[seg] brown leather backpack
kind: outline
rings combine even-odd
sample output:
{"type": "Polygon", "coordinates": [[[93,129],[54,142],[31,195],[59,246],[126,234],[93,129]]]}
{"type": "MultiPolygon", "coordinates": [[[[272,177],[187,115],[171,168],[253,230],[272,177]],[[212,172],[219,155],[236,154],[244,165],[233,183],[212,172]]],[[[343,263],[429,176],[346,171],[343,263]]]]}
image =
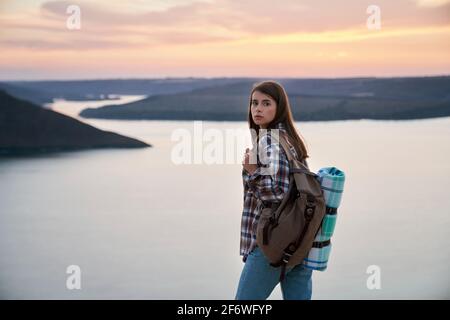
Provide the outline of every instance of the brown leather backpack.
{"type": "Polygon", "coordinates": [[[284,279],[286,267],[298,265],[307,257],[326,212],[326,206],[322,188],[316,174],[310,171],[306,162],[304,163],[294,158],[284,135],[280,133],[279,138],[280,144],[287,156],[289,163],[289,174],[290,178],[289,189],[281,202],[264,202],[257,227],[257,244],[273,267],[281,267],[280,282],[284,279]]]}

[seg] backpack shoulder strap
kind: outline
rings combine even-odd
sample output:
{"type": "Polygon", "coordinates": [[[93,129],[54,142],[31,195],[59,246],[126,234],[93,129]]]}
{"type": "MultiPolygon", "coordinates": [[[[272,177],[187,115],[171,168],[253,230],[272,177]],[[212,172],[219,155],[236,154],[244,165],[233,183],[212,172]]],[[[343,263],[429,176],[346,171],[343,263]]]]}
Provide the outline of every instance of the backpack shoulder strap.
{"type": "Polygon", "coordinates": [[[280,145],[281,145],[285,152],[289,161],[295,160],[294,159],[294,155],[293,155],[288,143],[287,142],[286,137],[284,133],[280,131],[279,138],[280,145]]]}
{"type": "MultiPolygon", "coordinates": [[[[286,154],[289,161],[291,161],[295,159],[293,155],[288,142],[287,143],[287,138],[285,134],[283,133],[281,133],[279,139],[280,144],[284,150],[286,154]]],[[[299,161],[296,159],[298,162],[302,164],[305,168],[306,173],[310,173],[309,167],[306,161],[306,159],[304,159],[301,161],[299,161]]]]}

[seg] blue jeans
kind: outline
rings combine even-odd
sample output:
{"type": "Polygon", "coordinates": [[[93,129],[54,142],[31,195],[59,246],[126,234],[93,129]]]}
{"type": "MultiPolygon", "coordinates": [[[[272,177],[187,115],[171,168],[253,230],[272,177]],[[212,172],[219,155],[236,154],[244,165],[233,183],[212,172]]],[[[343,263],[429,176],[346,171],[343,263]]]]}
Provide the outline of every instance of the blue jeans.
{"type": "MultiPolygon", "coordinates": [[[[276,268],[271,266],[259,247],[255,247],[249,254],[242,271],[235,299],[238,300],[266,300],[279,282],[281,267],[276,268]]],[[[312,293],[312,270],[304,267],[301,264],[294,267],[287,267],[285,277],[281,284],[281,289],[284,300],[310,300],[312,293]]]]}

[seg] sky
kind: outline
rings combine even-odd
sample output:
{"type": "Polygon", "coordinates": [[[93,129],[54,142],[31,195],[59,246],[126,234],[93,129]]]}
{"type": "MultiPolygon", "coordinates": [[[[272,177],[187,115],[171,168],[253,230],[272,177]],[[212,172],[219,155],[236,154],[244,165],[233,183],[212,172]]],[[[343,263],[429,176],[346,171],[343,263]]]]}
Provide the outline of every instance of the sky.
{"type": "Polygon", "coordinates": [[[123,0],[92,1],[0,0],[0,80],[91,79],[189,77],[234,77],[307,78],[425,76],[450,75],[450,0],[343,0],[339,1],[305,0],[123,0]],[[375,12],[370,5],[377,5],[375,12]]]}

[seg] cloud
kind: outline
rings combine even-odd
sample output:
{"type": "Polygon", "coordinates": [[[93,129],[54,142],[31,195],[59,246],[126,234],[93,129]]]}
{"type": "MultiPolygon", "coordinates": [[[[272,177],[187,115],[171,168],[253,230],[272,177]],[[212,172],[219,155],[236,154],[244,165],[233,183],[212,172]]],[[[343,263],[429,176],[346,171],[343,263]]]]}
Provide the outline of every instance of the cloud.
{"type": "Polygon", "coordinates": [[[423,7],[434,8],[444,6],[448,4],[450,4],[450,0],[414,0],[416,3],[418,7],[423,7]]]}
{"type": "MultiPolygon", "coordinates": [[[[286,0],[280,5],[270,1],[248,0],[244,1],[217,0],[213,1],[196,1],[173,6],[161,11],[144,10],[129,12],[120,12],[104,3],[79,2],[83,25],[94,30],[105,28],[115,29],[126,28],[131,31],[136,27],[158,28],[187,30],[192,29],[213,32],[219,30],[223,33],[230,33],[251,35],[252,34],[277,34],[302,30],[307,31],[320,30],[326,21],[334,20],[333,24],[329,23],[328,28],[347,25],[348,17],[338,21],[343,14],[327,13],[327,7],[323,4],[309,8],[303,4],[299,4],[298,0],[286,0]],[[316,22],[318,14],[313,12],[312,16],[307,13],[312,11],[322,12],[324,19],[320,22],[316,22]]],[[[67,1],[48,1],[41,6],[41,11],[44,16],[50,19],[67,19],[66,8],[73,2],[67,1]]]]}
{"type": "MultiPolygon", "coordinates": [[[[43,1],[33,14],[3,15],[0,20],[0,29],[2,33],[2,45],[10,47],[28,47],[53,50],[60,49],[97,49],[162,46],[166,45],[229,42],[236,43],[240,41],[249,42],[263,38],[281,42],[299,38],[305,41],[335,41],[341,39],[357,41],[373,35],[366,35],[365,23],[367,18],[366,5],[358,0],[347,0],[344,7],[341,2],[331,3],[312,0],[305,1],[291,0],[278,1],[248,0],[244,1],[228,0],[161,0],[153,1],[131,0],[125,5],[117,0],[91,2],[86,0],[72,1],[43,1]],[[77,4],[81,10],[81,30],[70,31],[66,28],[67,6],[77,4]],[[348,30],[354,30],[362,34],[349,35],[348,30]],[[333,40],[334,34],[338,36],[333,40]],[[331,33],[331,38],[326,36],[331,33]]],[[[417,3],[406,0],[393,2],[380,0],[383,23],[382,28],[399,28],[416,30],[420,22],[425,25],[449,25],[448,14],[438,13],[436,8],[424,10],[416,6],[449,2],[450,0],[413,0],[417,3]]]]}

